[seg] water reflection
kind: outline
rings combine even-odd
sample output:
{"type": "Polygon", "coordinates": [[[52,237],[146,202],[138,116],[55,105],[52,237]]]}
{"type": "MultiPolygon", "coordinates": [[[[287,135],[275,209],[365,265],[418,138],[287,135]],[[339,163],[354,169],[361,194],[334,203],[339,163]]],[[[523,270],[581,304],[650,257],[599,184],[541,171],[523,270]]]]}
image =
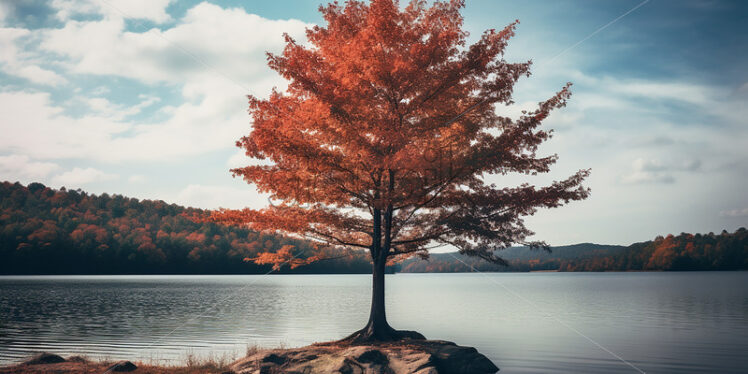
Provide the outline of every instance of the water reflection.
{"type": "MultiPolygon", "coordinates": [[[[476,274],[400,274],[388,277],[388,316],[395,327],[418,330],[429,337],[475,346],[499,365],[504,373],[559,372],[631,372],[635,371],[572,330],[576,330],[649,373],[718,372],[739,372],[748,366],[748,279],[748,272],[721,273],[568,273],[493,274],[487,276],[476,274]],[[529,303],[516,297],[512,292],[522,295],[529,303]]],[[[294,276],[156,276],[54,277],[0,277],[0,361],[7,363],[40,350],[114,358],[150,358],[156,360],[182,360],[189,354],[240,355],[250,344],[295,346],[342,337],[363,325],[368,315],[370,277],[361,275],[294,276]]]]}

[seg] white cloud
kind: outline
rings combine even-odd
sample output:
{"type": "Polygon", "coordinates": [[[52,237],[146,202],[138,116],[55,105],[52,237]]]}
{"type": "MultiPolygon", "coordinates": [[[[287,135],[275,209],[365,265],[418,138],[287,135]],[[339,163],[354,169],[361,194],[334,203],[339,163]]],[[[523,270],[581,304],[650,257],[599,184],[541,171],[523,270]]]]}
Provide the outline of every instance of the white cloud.
{"type": "MultiPolygon", "coordinates": [[[[0,150],[16,152],[39,158],[76,158],[110,162],[130,160],[154,161],[177,160],[182,157],[231,148],[239,137],[249,132],[249,119],[246,113],[246,94],[267,95],[273,86],[283,86],[284,81],[267,68],[264,51],[281,51],[283,44],[282,32],[302,39],[307,24],[294,20],[269,20],[246,12],[242,9],[225,9],[209,3],[202,3],[186,11],[186,15],[174,26],[165,30],[153,29],[143,33],[125,32],[123,19],[112,17],[91,21],[68,20],[63,28],[34,31],[42,51],[63,57],[58,64],[73,73],[128,77],[150,84],[164,82],[181,86],[183,102],[174,106],[162,106],[152,120],[134,122],[128,119],[148,106],[157,105],[159,98],[142,96],[140,104],[125,107],[101,97],[76,96],[71,101],[84,104],[89,111],[76,117],[66,114],[64,105],[52,101],[48,93],[9,91],[0,93],[0,105],[4,118],[0,125],[5,135],[0,141],[0,150]],[[253,92],[248,92],[241,86],[250,86],[253,92]]],[[[63,10],[78,2],[59,2],[58,7],[63,10]]],[[[89,12],[84,5],[89,3],[83,1],[81,11],[89,12]]],[[[29,34],[28,29],[16,33],[29,34]]]]}
{"type": "Polygon", "coordinates": [[[230,86],[221,81],[206,80],[201,87],[212,93],[193,103],[189,102],[162,110],[167,119],[157,123],[137,123],[122,121],[125,116],[139,112],[139,107],[126,108],[113,105],[104,99],[87,99],[92,110],[88,114],[78,117],[66,116],[64,108],[51,102],[50,95],[46,93],[0,92],[0,111],[3,115],[3,120],[0,124],[4,134],[0,139],[0,150],[26,154],[33,157],[54,159],[67,158],[94,159],[98,161],[111,162],[128,160],[153,161],[175,160],[184,156],[201,154],[215,150],[231,148],[239,137],[249,132],[246,99],[240,95],[233,95],[230,86]]]}
{"type": "Polygon", "coordinates": [[[77,97],[76,100],[82,102],[89,111],[89,114],[93,114],[110,119],[111,120],[120,121],[129,116],[140,113],[142,110],[159,102],[161,100],[157,97],[143,95],[139,95],[141,102],[134,105],[128,105],[116,104],[103,97],[77,97]]]}
{"type": "MultiPolygon", "coordinates": [[[[743,143],[748,131],[743,118],[748,118],[748,107],[743,99],[734,94],[734,88],[697,83],[685,78],[676,80],[657,79],[643,80],[619,76],[591,75],[578,70],[555,69],[522,81],[515,90],[519,109],[531,109],[533,103],[551,96],[556,89],[554,82],[573,81],[572,96],[567,107],[554,112],[542,126],[558,130],[554,138],[539,150],[544,154],[559,153],[560,162],[554,170],[559,176],[580,168],[592,167],[593,175],[610,174],[609,184],[597,187],[609,189],[615,184],[665,184],[683,181],[689,187],[677,187],[695,192],[707,189],[706,183],[693,177],[696,171],[724,175],[736,171],[720,167],[748,157],[748,150],[743,143]]],[[[621,191],[622,196],[634,197],[635,191],[621,191]]]]}
{"type": "Polygon", "coordinates": [[[58,74],[50,70],[40,67],[34,53],[29,53],[27,50],[28,37],[32,34],[29,30],[17,28],[0,28],[0,47],[3,51],[0,55],[0,65],[3,71],[8,74],[26,79],[34,83],[43,85],[56,86],[67,83],[67,80],[58,74]]]}
{"type": "Polygon", "coordinates": [[[66,79],[51,70],[47,70],[35,65],[27,65],[29,66],[24,66],[11,70],[11,73],[18,76],[29,80],[34,83],[45,85],[56,86],[67,83],[66,79]]]}
{"type": "Polygon", "coordinates": [[[633,163],[633,167],[635,171],[653,172],[664,171],[669,169],[664,166],[662,162],[658,160],[654,159],[649,159],[637,158],[633,163]]]}
{"type": "Polygon", "coordinates": [[[104,1],[92,0],[53,0],[51,6],[57,10],[57,18],[64,21],[75,15],[90,15],[94,14],[103,15],[112,18],[120,18],[143,19],[161,23],[171,20],[171,18],[166,12],[166,8],[172,0],[108,0],[104,1]]]}
{"type": "Polygon", "coordinates": [[[235,168],[244,167],[252,165],[264,165],[268,166],[274,163],[268,159],[262,160],[251,158],[247,156],[244,150],[240,149],[227,160],[227,165],[231,168],[235,168]]]}
{"type": "Polygon", "coordinates": [[[0,180],[15,181],[20,181],[24,183],[36,182],[45,180],[48,175],[60,168],[56,163],[48,162],[32,161],[28,156],[14,154],[16,155],[0,156],[0,180]]]}
{"type": "Polygon", "coordinates": [[[625,183],[635,184],[646,183],[660,183],[667,184],[674,183],[675,179],[672,175],[664,173],[656,172],[635,171],[625,176],[621,180],[625,183]]]}
{"type": "Polygon", "coordinates": [[[126,130],[132,126],[98,116],[85,116],[81,118],[73,118],[63,114],[63,108],[51,104],[49,93],[5,92],[0,92],[0,113],[3,113],[3,119],[0,124],[3,134],[0,138],[0,150],[20,153],[36,158],[56,159],[65,158],[77,158],[106,159],[108,153],[112,152],[111,141],[113,136],[126,130]]]}
{"type": "Polygon", "coordinates": [[[236,168],[245,166],[249,165],[251,159],[247,156],[243,150],[239,150],[234,154],[227,160],[227,165],[231,168],[236,168]]]}
{"type": "Polygon", "coordinates": [[[76,167],[70,171],[65,172],[52,178],[52,184],[69,187],[79,187],[90,183],[108,181],[117,179],[118,175],[106,173],[100,170],[91,167],[85,168],[80,168],[76,167]]]}
{"type": "Polygon", "coordinates": [[[640,115],[650,117],[676,114],[680,111],[668,108],[664,110],[662,106],[670,104],[688,105],[696,112],[714,116],[718,121],[725,120],[737,123],[748,115],[748,106],[743,105],[745,98],[741,98],[739,94],[744,89],[704,84],[682,79],[675,80],[657,79],[642,80],[634,78],[602,75],[590,75],[574,68],[554,68],[553,71],[546,71],[538,76],[534,76],[526,80],[521,80],[515,91],[517,95],[517,102],[534,102],[547,98],[560,87],[561,82],[570,81],[574,83],[572,87],[573,95],[566,112],[584,112],[591,109],[602,109],[611,113],[619,111],[629,117],[640,115]],[[555,87],[549,82],[558,82],[555,87]]]}
{"type": "Polygon", "coordinates": [[[651,172],[668,171],[697,171],[700,167],[702,163],[698,160],[684,160],[677,162],[662,163],[662,161],[655,159],[648,160],[640,158],[634,161],[634,168],[635,170],[651,172]]]}
{"type": "Polygon", "coordinates": [[[744,208],[742,209],[737,209],[721,211],[720,215],[724,217],[748,217],[748,208],[744,208]]]}
{"type": "Polygon", "coordinates": [[[707,86],[678,82],[658,82],[634,80],[630,80],[622,81],[618,79],[607,77],[599,83],[609,88],[612,92],[619,93],[632,97],[643,98],[654,100],[663,100],[678,101],[700,105],[709,105],[718,97],[726,96],[726,92],[707,86]]]}
{"type": "Polygon", "coordinates": [[[137,184],[144,183],[147,179],[147,177],[143,175],[132,175],[128,178],[128,182],[132,184],[137,184]]]}
{"type": "Polygon", "coordinates": [[[697,159],[683,160],[675,162],[670,162],[666,163],[657,159],[652,159],[638,158],[632,162],[632,172],[623,176],[622,181],[625,183],[671,183],[675,182],[675,178],[672,173],[679,172],[693,172],[698,171],[701,167],[701,161],[697,159]]]}
{"type": "Polygon", "coordinates": [[[261,208],[268,205],[268,199],[267,195],[258,193],[253,187],[248,185],[246,188],[238,188],[214,185],[199,185],[193,184],[187,186],[178,193],[175,202],[182,205],[206,209],[216,209],[220,207],[226,208],[237,209],[246,207],[257,208],[261,208]]]}
{"type": "MultiPolygon", "coordinates": [[[[177,25],[165,30],[154,28],[144,32],[130,32],[124,30],[125,24],[122,19],[109,18],[97,21],[68,21],[64,28],[47,30],[43,34],[41,48],[69,58],[69,68],[76,73],[124,76],[150,83],[165,82],[181,84],[198,76],[208,75],[214,79],[227,79],[240,86],[247,85],[268,72],[264,52],[270,50],[279,51],[283,44],[282,34],[286,32],[295,37],[303,38],[305,28],[311,25],[295,20],[269,20],[237,8],[227,9],[208,3],[201,3],[190,9],[177,25]]],[[[196,93],[202,94],[204,90],[197,88],[196,93]]]]}

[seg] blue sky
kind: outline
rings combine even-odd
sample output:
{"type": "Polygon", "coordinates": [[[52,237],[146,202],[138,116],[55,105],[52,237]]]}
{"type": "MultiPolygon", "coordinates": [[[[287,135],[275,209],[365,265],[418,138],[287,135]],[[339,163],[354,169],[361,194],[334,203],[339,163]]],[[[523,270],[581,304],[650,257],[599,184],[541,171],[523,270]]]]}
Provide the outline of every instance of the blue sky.
{"type": "MultiPolygon", "coordinates": [[[[264,51],[280,51],[283,31],[302,40],[305,28],[322,21],[315,1],[284,1],[56,0],[50,1],[0,0],[0,179],[26,183],[38,181],[54,187],[80,188],[96,193],[109,192],[206,208],[264,206],[268,201],[251,186],[232,178],[227,169],[250,162],[232,144],[251,129],[244,95],[266,96],[273,86],[284,87],[284,82],[265,66],[264,51]]],[[[748,104],[748,25],[748,3],[737,1],[664,1],[660,0],[562,1],[466,1],[465,26],[474,41],[486,28],[501,28],[518,18],[521,23],[507,51],[507,60],[534,60],[533,75],[517,84],[514,106],[496,109],[511,116],[553,95],[567,80],[574,83],[570,105],[552,115],[545,125],[556,130],[556,136],[539,151],[560,154],[559,162],[549,175],[495,177],[496,184],[545,183],[560,179],[581,168],[592,168],[590,199],[561,208],[541,211],[527,221],[538,237],[554,245],[584,242],[627,244],[667,233],[722,231],[748,225],[748,104]]]]}

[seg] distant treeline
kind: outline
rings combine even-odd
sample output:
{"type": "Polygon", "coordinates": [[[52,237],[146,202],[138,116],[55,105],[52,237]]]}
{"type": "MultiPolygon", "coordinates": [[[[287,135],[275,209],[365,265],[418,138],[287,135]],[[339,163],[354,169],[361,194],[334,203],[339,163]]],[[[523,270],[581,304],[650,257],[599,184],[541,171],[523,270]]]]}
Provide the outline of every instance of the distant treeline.
{"type": "Polygon", "coordinates": [[[564,264],[571,260],[578,259],[609,257],[624,251],[628,248],[621,246],[601,245],[589,243],[583,243],[574,245],[554,247],[550,252],[542,250],[531,250],[526,247],[512,247],[495,253],[508,262],[508,267],[487,262],[478,258],[461,255],[457,253],[440,253],[432,254],[428,260],[412,258],[402,262],[400,271],[420,273],[427,272],[469,272],[473,271],[488,272],[511,272],[544,271],[558,270],[564,264]]]}
{"type": "MultiPolygon", "coordinates": [[[[55,190],[35,182],[26,187],[18,183],[2,182],[0,186],[0,274],[259,274],[269,272],[272,268],[243,261],[245,257],[255,257],[259,252],[275,251],[287,244],[293,244],[301,252],[310,247],[307,242],[289,239],[279,235],[257,232],[244,228],[194,222],[184,216],[198,214],[204,211],[159,201],[143,200],[108,194],[94,195],[78,190],[55,190]]],[[[498,252],[510,265],[505,267],[454,253],[433,253],[428,261],[414,257],[392,267],[390,271],[413,272],[526,271],[556,270],[561,271],[693,270],[748,270],[748,233],[744,227],[733,233],[705,234],[669,236],[625,247],[586,243],[552,248],[552,252],[515,247],[498,252]]],[[[292,270],[283,267],[283,273],[370,273],[371,267],[367,253],[359,251],[348,257],[318,262],[292,270]]]]}
{"type": "Polygon", "coordinates": [[[665,237],[659,236],[653,241],[635,243],[622,252],[612,256],[587,258],[563,262],[558,269],[564,271],[600,271],[659,270],[674,271],[697,270],[748,270],[748,232],[745,228],[741,228],[732,233],[723,230],[720,234],[694,234],[682,233],[677,236],[669,235],[665,237]]]}
{"type": "MultiPolygon", "coordinates": [[[[160,201],[140,200],[119,195],[104,194],[97,196],[78,190],[55,190],[38,183],[31,183],[26,187],[18,183],[3,182],[0,186],[0,274],[201,274],[264,273],[270,271],[270,267],[242,261],[246,257],[252,257],[261,252],[277,250],[286,244],[293,244],[300,250],[308,249],[308,243],[272,234],[260,233],[244,228],[223,226],[210,223],[197,223],[186,218],[182,214],[194,214],[202,211],[160,201]]],[[[285,268],[283,272],[304,273],[368,273],[372,269],[364,256],[321,262],[292,270],[285,268]]]]}
{"type": "Polygon", "coordinates": [[[743,227],[733,233],[723,232],[719,234],[691,234],[683,233],[677,236],[658,237],[651,241],[636,243],[628,247],[618,246],[606,246],[586,243],[568,246],[554,247],[552,252],[532,251],[523,247],[513,247],[497,253],[506,260],[510,266],[504,267],[454,253],[434,254],[429,260],[409,259],[402,263],[402,272],[461,272],[480,271],[485,272],[508,271],[673,271],[700,270],[748,270],[748,231],[743,227]]]}

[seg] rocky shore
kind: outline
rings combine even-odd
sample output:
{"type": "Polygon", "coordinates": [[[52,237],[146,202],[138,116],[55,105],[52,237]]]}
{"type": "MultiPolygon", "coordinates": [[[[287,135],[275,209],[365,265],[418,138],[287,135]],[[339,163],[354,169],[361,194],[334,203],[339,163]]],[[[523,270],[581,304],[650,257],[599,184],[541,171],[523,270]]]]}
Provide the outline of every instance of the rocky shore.
{"type": "Polygon", "coordinates": [[[431,374],[443,373],[458,374],[492,374],[500,370],[487,357],[479,353],[475,348],[459,346],[452,342],[432,340],[405,340],[394,343],[382,343],[363,345],[341,346],[334,343],[322,343],[294,349],[281,349],[261,351],[237,361],[229,368],[238,374],[293,373],[345,373],[431,374]]]}
{"type": "Polygon", "coordinates": [[[0,374],[51,373],[114,373],[119,372],[169,374],[213,373],[228,374],[269,374],[280,373],[313,374],[319,373],[364,374],[443,374],[493,374],[500,370],[487,357],[479,353],[475,348],[459,346],[451,342],[435,340],[403,340],[391,343],[377,343],[353,345],[342,345],[337,342],[315,344],[300,348],[259,350],[228,365],[206,365],[191,367],[162,367],[129,362],[95,362],[76,357],[66,359],[53,354],[40,354],[18,365],[0,368],[0,374]]]}

